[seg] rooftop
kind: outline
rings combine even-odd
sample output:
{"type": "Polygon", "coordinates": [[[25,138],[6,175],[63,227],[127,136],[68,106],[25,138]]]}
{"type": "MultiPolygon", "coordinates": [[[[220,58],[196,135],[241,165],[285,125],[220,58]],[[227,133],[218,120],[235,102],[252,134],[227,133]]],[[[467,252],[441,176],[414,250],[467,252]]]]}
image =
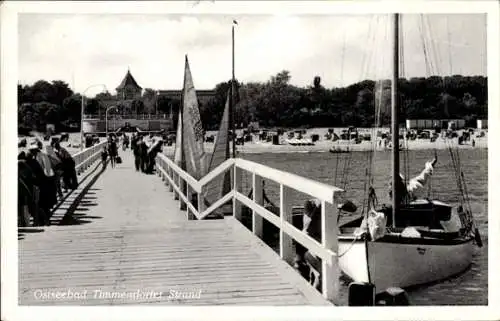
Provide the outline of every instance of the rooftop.
{"type": "Polygon", "coordinates": [[[127,73],[122,81],[118,87],[116,88],[117,90],[125,88],[127,86],[132,86],[139,89],[142,89],[142,87],[140,87],[132,75],[131,74],[129,69],[127,72],[127,73]]]}

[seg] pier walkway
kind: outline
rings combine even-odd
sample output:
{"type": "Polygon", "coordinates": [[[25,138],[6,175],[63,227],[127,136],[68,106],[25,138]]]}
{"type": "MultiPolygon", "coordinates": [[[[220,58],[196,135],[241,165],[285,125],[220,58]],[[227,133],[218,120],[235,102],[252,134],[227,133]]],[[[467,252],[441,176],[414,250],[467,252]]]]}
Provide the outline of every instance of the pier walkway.
{"type": "Polygon", "coordinates": [[[101,164],[94,164],[89,169],[82,188],[74,192],[58,209],[50,227],[26,228],[19,240],[19,305],[105,305],[151,303],[156,304],[217,305],[221,304],[250,305],[325,305],[331,304],[273,251],[232,216],[217,220],[188,220],[185,211],[181,211],[173,194],[161,179],[155,175],[147,175],[135,171],[131,151],[120,152],[123,163],[103,171],[101,164]]]}

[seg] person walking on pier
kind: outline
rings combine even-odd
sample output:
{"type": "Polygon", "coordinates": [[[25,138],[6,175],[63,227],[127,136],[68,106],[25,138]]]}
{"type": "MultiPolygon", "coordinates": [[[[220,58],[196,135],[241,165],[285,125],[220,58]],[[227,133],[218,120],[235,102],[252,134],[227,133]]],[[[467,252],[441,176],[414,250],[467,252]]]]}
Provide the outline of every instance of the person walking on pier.
{"type": "Polygon", "coordinates": [[[140,145],[139,144],[140,152],[140,162],[141,170],[144,174],[145,173],[147,172],[148,162],[148,147],[145,140],[141,137],[140,141],[139,139],[140,145]]]}
{"type": "Polygon", "coordinates": [[[130,142],[131,149],[135,156],[135,151],[137,144],[137,136],[133,132],[130,142]]]}
{"type": "Polygon", "coordinates": [[[118,155],[117,144],[115,139],[110,135],[108,145],[108,151],[112,168],[114,168],[116,163],[116,158],[118,155]]]}
{"type": "Polygon", "coordinates": [[[129,138],[125,133],[123,135],[123,139],[122,146],[124,152],[128,147],[129,145],[129,138]]]}
{"type": "Polygon", "coordinates": [[[162,146],[163,142],[162,139],[156,139],[158,140],[154,141],[148,151],[148,164],[147,173],[149,174],[153,174],[155,166],[155,161],[157,154],[161,152],[162,150],[162,146]]]}
{"type": "Polygon", "coordinates": [[[101,153],[101,158],[103,170],[105,170],[107,166],[107,161],[108,153],[107,148],[105,145],[101,153]]]}
{"type": "Polygon", "coordinates": [[[132,149],[134,157],[134,162],[136,170],[136,171],[140,171],[141,169],[141,149],[140,140],[136,137],[134,137],[132,141],[132,149]]]}

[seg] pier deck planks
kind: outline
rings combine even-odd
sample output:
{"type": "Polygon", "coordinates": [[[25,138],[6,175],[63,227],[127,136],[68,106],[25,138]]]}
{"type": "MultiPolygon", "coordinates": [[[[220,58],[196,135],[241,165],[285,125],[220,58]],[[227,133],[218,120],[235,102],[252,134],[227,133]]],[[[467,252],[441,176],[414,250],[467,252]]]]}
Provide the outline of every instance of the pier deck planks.
{"type": "Polygon", "coordinates": [[[135,172],[131,151],[121,152],[123,163],[113,169],[108,166],[87,192],[73,214],[76,224],[45,227],[43,232],[25,234],[19,242],[19,305],[103,305],[140,304],[144,303],[166,305],[330,305],[268,247],[233,218],[227,218],[223,220],[188,221],[185,212],[179,211],[177,202],[158,177],[135,172]],[[125,293],[153,291],[162,293],[161,297],[149,298],[98,298],[96,290],[125,293]],[[87,296],[82,299],[66,298],[36,299],[35,290],[80,293],[87,289],[87,296]],[[187,291],[202,290],[200,298],[184,298],[174,299],[170,297],[171,290],[187,291]]]}

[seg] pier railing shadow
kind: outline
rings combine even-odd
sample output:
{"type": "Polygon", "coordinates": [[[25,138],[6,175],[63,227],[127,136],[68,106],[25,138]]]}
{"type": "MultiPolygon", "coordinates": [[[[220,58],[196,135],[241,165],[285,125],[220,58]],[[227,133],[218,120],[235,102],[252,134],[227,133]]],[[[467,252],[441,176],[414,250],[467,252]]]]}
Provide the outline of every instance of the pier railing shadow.
{"type": "Polygon", "coordinates": [[[225,161],[201,179],[197,181],[165,155],[158,154],[156,160],[157,174],[169,185],[169,189],[179,201],[179,209],[186,209],[188,220],[200,220],[209,218],[209,215],[229,202],[232,202],[232,217],[242,225],[242,209],[244,205],[252,211],[252,224],[251,231],[256,238],[263,239],[263,223],[265,219],[279,229],[279,257],[291,265],[295,256],[293,242],[300,244],[312,254],[321,259],[320,271],[316,271],[321,277],[320,290],[324,298],[333,302],[337,301],[340,287],[339,281],[340,271],[338,264],[337,215],[336,205],[339,201],[338,196],[343,193],[342,189],[293,174],[272,168],[253,162],[238,158],[232,158],[225,161]],[[294,226],[292,222],[293,202],[293,194],[294,190],[317,199],[321,202],[321,240],[317,241],[294,226]],[[222,177],[229,172],[231,177],[231,190],[212,204],[207,207],[205,200],[211,182],[222,177]],[[279,215],[274,214],[264,206],[263,191],[263,179],[273,182],[279,186],[279,215]],[[251,198],[242,193],[242,178],[244,172],[251,175],[253,194],[251,198]]]}
{"type": "MultiPolygon", "coordinates": [[[[88,178],[95,173],[95,171],[99,168],[100,160],[100,153],[102,149],[106,143],[102,142],[98,144],[93,146],[73,155],[75,162],[75,170],[78,175],[86,174],[79,179],[79,186],[83,185],[88,178]],[[96,168],[88,172],[84,172],[93,165],[97,161],[99,161],[96,168]]],[[[60,208],[63,204],[67,203],[69,197],[74,194],[75,190],[71,190],[63,194],[63,196],[54,207],[52,210],[53,213],[60,208]]]]}
{"type": "Polygon", "coordinates": [[[78,225],[91,223],[92,221],[87,219],[99,219],[103,217],[87,215],[86,213],[78,213],[81,212],[90,212],[89,206],[94,206],[98,204],[94,202],[89,202],[84,200],[86,196],[92,188],[92,187],[99,178],[106,170],[106,166],[99,166],[94,169],[92,173],[98,171],[91,179],[85,187],[81,191],[70,205],[67,210],[63,217],[59,223],[59,225],[67,226],[68,225],[78,225]]]}

